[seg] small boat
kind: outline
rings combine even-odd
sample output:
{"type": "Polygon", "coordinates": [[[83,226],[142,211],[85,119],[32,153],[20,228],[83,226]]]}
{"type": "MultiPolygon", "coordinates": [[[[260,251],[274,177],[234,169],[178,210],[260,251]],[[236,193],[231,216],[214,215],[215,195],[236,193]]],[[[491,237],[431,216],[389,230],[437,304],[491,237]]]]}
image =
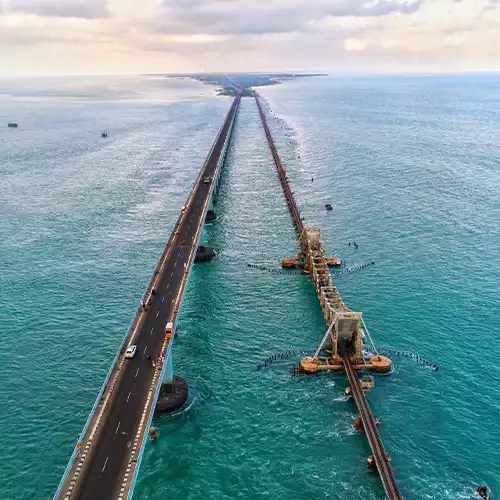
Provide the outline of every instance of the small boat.
{"type": "Polygon", "coordinates": [[[105,131],[103,132],[102,132],[101,136],[102,138],[106,138],[108,135],[106,131],[105,131]]]}
{"type": "Polygon", "coordinates": [[[8,125],[9,128],[17,128],[18,126],[18,124],[13,122],[9,122],[8,125]]]}
{"type": "Polygon", "coordinates": [[[333,210],[333,208],[331,204],[326,204],[325,207],[327,211],[329,211],[333,210]]]}

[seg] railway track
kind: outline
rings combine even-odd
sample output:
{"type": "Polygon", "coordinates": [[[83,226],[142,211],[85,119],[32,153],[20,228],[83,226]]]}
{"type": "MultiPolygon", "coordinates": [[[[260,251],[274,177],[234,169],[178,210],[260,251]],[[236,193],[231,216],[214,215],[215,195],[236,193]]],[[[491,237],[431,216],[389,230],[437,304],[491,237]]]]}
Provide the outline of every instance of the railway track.
{"type": "Polygon", "coordinates": [[[402,499],[395,478],[393,470],[386,453],[377,428],[375,418],[371,411],[360,382],[345,350],[341,348],[340,353],[343,359],[346,373],[348,377],[354,398],[360,414],[368,441],[371,448],[377,469],[387,497],[390,500],[398,500],[402,499]]]}

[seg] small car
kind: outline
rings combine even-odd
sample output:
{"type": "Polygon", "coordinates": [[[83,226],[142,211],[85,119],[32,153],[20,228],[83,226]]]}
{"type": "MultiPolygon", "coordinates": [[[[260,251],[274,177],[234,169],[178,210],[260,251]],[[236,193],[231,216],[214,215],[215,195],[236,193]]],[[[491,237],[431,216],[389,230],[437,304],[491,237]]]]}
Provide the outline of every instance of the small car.
{"type": "Polygon", "coordinates": [[[125,357],[130,359],[134,358],[136,353],[137,347],[136,345],[130,345],[127,349],[125,353],[125,357]]]}

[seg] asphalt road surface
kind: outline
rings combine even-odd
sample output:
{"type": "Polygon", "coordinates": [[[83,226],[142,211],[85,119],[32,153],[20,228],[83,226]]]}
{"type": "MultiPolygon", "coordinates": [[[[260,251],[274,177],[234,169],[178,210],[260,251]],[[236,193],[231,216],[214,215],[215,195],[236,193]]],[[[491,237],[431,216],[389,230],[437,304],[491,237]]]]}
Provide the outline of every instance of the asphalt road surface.
{"type": "Polygon", "coordinates": [[[101,431],[96,435],[96,439],[74,492],[74,498],[81,500],[113,499],[118,496],[130,454],[129,449],[136,434],[155,369],[147,358],[148,353],[155,359],[160,354],[164,339],[165,324],[172,319],[175,300],[182,285],[184,270],[190,266],[189,258],[192,247],[197,244],[195,238],[199,225],[203,223],[203,209],[210,192],[210,184],[204,184],[203,177],[207,175],[214,176],[231,119],[229,115],[211,154],[206,163],[199,183],[195,185],[193,197],[180,222],[177,235],[172,242],[172,247],[156,286],[152,304],[148,309],[142,328],[137,332],[134,342],[137,346],[135,358],[125,360],[122,374],[114,390],[114,395],[103,421],[101,431]]]}

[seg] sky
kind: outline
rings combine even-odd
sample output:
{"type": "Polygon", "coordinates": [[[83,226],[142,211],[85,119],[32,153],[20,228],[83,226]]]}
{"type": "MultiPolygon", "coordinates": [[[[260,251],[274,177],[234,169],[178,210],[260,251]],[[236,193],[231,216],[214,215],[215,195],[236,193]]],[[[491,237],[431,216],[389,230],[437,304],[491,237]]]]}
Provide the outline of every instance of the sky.
{"type": "Polygon", "coordinates": [[[237,71],[319,71],[333,74],[428,73],[450,73],[500,70],[500,0],[0,0],[0,76],[42,76],[82,74],[120,74],[237,71]]]}

